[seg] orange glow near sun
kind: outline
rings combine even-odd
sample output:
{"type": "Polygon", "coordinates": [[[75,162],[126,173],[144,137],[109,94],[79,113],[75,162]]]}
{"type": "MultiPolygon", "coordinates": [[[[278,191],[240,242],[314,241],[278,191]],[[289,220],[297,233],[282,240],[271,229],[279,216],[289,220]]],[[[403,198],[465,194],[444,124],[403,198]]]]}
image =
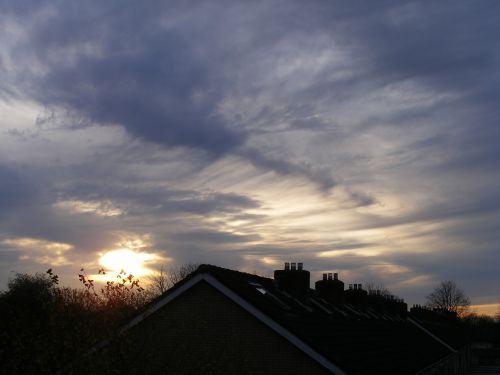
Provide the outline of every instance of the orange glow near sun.
{"type": "Polygon", "coordinates": [[[100,256],[99,262],[106,270],[112,273],[119,273],[122,269],[128,274],[132,274],[135,276],[139,276],[146,275],[152,271],[146,267],[147,263],[157,260],[159,257],[154,254],[139,252],[123,248],[125,249],[118,249],[109,251],[100,256]]]}

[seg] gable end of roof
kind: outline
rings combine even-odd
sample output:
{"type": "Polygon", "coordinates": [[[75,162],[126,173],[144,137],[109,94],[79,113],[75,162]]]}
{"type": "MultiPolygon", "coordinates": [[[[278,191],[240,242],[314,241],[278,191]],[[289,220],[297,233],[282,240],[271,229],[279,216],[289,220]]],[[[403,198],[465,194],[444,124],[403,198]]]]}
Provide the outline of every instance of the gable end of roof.
{"type": "Polygon", "coordinates": [[[119,331],[123,333],[138,324],[143,320],[166,305],[201,281],[206,282],[267,326],[324,367],[334,374],[341,375],[347,375],[347,373],[320,354],[296,336],[241,297],[211,275],[207,273],[200,273],[193,276],[174,290],[167,294],[148,309],[133,319],[119,331]]]}

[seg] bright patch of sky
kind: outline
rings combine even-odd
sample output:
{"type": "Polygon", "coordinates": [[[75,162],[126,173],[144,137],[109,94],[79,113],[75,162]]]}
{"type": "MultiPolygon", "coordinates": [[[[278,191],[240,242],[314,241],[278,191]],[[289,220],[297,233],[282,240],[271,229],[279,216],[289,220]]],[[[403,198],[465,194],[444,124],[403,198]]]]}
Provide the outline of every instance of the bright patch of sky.
{"type": "Polygon", "coordinates": [[[121,263],[142,276],[163,264],[208,263],[270,275],[284,261],[302,261],[317,279],[324,272],[338,272],[345,283],[382,283],[412,303],[420,303],[438,280],[455,279],[478,305],[495,304],[499,294],[500,222],[499,73],[498,3],[387,1],[372,3],[312,2],[306,7],[299,1],[226,2],[221,1],[174,4],[151,2],[124,6],[121,2],[54,3],[46,1],[2,2],[0,10],[0,286],[15,272],[43,271],[49,264],[70,284],[82,266],[92,273],[102,266],[119,269],[121,263]]]}

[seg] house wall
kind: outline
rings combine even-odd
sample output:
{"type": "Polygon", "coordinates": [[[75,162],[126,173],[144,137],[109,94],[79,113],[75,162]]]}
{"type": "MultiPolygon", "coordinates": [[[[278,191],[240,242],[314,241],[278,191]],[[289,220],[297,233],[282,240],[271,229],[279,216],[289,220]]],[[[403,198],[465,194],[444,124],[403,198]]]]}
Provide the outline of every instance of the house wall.
{"type": "Polygon", "coordinates": [[[112,343],[73,369],[72,373],[151,373],[186,374],[327,374],[327,370],[233,302],[207,283],[200,282],[131,329],[112,343]]]}

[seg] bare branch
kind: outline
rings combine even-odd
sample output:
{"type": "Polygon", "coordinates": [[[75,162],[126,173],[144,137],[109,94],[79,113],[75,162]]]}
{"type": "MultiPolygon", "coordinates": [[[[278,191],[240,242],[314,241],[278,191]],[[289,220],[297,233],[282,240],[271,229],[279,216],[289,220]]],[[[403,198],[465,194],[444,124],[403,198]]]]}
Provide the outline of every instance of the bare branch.
{"type": "Polygon", "coordinates": [[[464,315],[469,309],[471,303],[469,297],[467,297],[461,288],[452,280],[443,281],[426,297],[427,301],[427,305],[431,308],[444,310],[456,313],[460,317],[464,315]]]}
{"type": "Polygon", "coordinates": [[[189,263],[176,267],[170,267],[166,270],[165,266],[161,266],[159,270],[148,278],[149,283],[152,290],[155,295],[160,295],[193,272],[198,268],[199,264],[189,263]]]}

